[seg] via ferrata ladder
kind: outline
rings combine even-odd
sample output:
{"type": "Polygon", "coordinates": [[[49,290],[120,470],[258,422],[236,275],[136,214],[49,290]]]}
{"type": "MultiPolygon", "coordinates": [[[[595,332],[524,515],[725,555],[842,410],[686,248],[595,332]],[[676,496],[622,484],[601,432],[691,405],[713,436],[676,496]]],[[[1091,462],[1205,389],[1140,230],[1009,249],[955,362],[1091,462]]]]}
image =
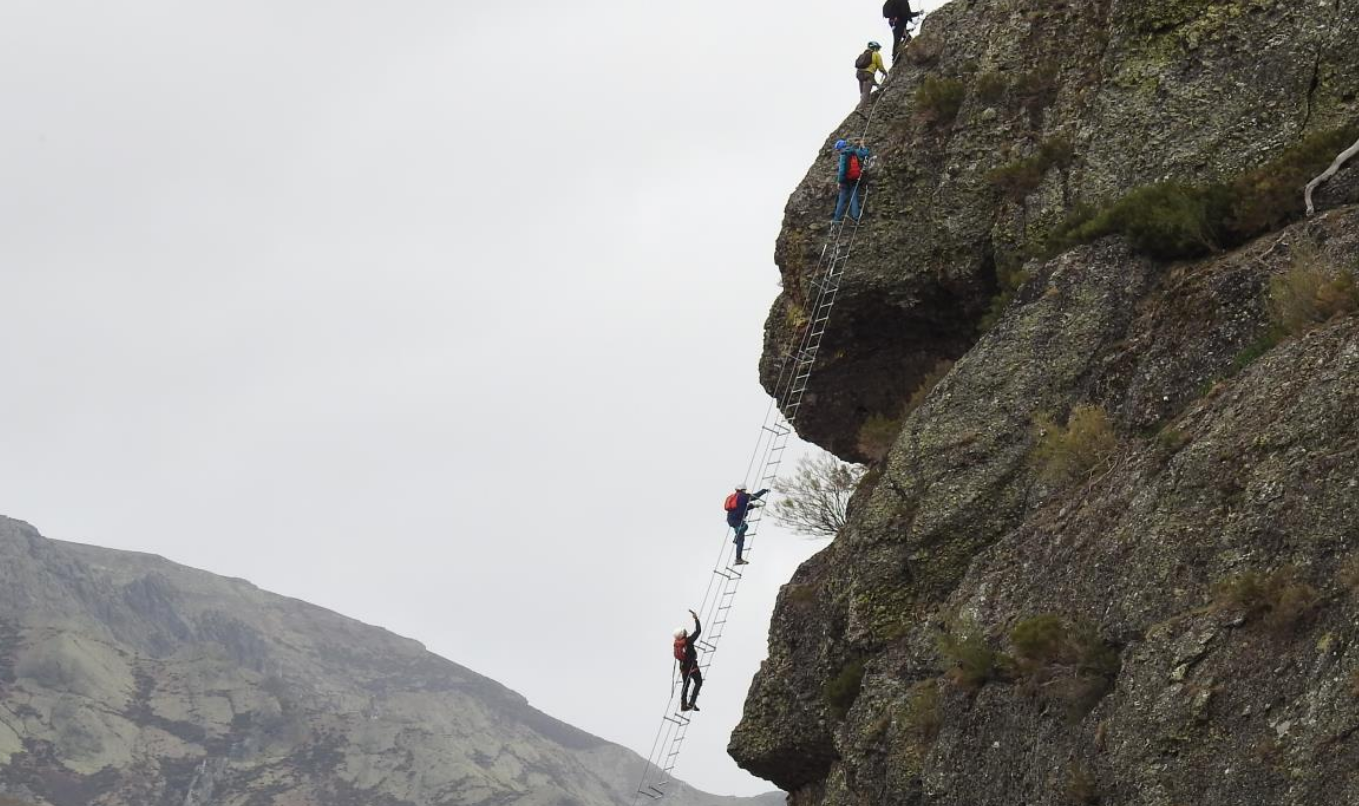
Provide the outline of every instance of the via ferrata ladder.
{"type": "MultiPolygon", "coordinates": [[[[859,221],[832,223],[811,282],[814,298],[797,348],[784,356],[771,402],[747,471],[748,478],[754,473],[756,487],[772,487],[777,478],[825,334],[858,231],[859,221]]],[[[735,550],[728,538],[730,531],[725,529],[719,553],[699,612],[704,631],[694,645],[700,652],[699,670],[705,677],[713,662],[743,577],[740,565],[735,565],[735,550]]],[[[667,788],[674,780],[673,773],[691,722],[690,714],[676,709],[674,686],[633,803],[641,796],[655,800],[664,797],[667,788]]],[[[762,506],[749,509],[744,554],[752,554],[764,511],[762,506]]]]}
{"type": "MultiPolygon", "coordinates": [[[[813,272],[811,304],[798,347],[783,357],[771,401],[747,470],[746,478],[756,477],[756,487],[773,487],[799,412],[858,233],[859,219],[832,223],[813,272]]],[[[699,668],[704,676],[711,667],[742,579],[741,566],[734,565],[734,547],[729,547],[730,530],[724,530],[718,556],[699,612],[705,629],[695,645],[701,652],[699,668]]],[[[632,803],[636,806],[642,796],[655,800],[665,797],[667,787],[674,782],[673,773],[692,719],[686,712],[675,709],[674,686],[632,803]]],[[[750,509],[744,554],[751,554],[763,515],[763,507],[750,509]]],[[[890,81],[890,75],[874,103],[870,103],[860,141],[866,139],[878,104],[890,81]]],[[[856,185],[861,210],[866,209],[868,192],[861,179],[856,185]]]]}

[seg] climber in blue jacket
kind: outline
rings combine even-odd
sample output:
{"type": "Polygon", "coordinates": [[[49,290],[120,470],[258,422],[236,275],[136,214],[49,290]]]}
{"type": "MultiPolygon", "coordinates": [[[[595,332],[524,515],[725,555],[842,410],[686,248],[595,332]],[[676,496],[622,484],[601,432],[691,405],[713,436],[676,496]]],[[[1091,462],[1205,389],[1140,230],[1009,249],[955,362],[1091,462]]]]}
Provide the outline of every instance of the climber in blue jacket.
{"type": "Polygon", "coordinates": [[[770,491],[766,487],[753,494],[748,493],[745,483],[739,483],[734,492],[728,495],[724,505],[728,525],[734,529],[735,557],[734,565],[745,565],[749,563],[743,557],[745,537],[750,525],[746,519],[750,510],[764,506],[759,500],[770,491]]]}
{"type": "Polygon", "coordinates": [[[865,164],[869,156],[869,150],[864,146],[855,147],[842,138],[835,143],[834,150],[839,156],[838,162],[837,181],[839,185],[839,194],[832,220],[836,224],[842,221],[847,207],[851,218],[857,222],[861,214],[859,199],[859,187],[862,181],[865,164]]]}

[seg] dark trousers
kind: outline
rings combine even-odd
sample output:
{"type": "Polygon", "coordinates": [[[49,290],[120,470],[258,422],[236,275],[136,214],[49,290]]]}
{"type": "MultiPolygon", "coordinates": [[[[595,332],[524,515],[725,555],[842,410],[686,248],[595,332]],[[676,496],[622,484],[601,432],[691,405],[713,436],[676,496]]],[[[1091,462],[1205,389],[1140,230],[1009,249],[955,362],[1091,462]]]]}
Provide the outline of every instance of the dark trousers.
{"type": "Polygon", "coordinates": [[[841,182],[839,186],[840,190],[832,220],[834,223],[842,220],[847,208],[851,219],[858,221],[861,214],[859,198],[859,185],[862,180],[841,182]]]}
{"type": "Polygon", "coordinates": [[[894,46],[893,47],[893,63],[895,64],[904,45],[910,20],[909,18],[896,18],[892,24],[894,46]]]}
{"type": "Polygon", "coordinates": [[[735,527],[735,534],[734,541],[736,548],[736,560],[742,560],[746,533],[749,528],[749,524],[743,521],[739,526],[735,527]]]}
{"type": "Polygon", "coordinates": [[[702,676],[697,664],[686,670],[682,668],[681,672],[684,678],[681,694],[681,701],[682,705],[694,706],[696,703],[697,698],[703,684],[702,676]],[[688,698],[688,694],[691,682],[693,683],[693,691],[692,698],[688,698]]]}

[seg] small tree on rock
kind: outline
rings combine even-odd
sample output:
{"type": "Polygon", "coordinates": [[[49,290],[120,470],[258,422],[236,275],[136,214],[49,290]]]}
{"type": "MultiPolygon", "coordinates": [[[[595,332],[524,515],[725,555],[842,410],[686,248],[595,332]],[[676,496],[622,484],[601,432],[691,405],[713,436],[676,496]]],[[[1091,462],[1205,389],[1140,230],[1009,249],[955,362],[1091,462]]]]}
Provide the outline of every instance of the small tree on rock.
{"type": "Polygon", "coordinates": [[[864,467],[843,462],[832,455],[824,452],[814,457],[808,455],[800,458],[795,472],[790,479],[776,481],[774,487],[781,497],[774,503],[774,516],[778,523],[796,533],[813,537],[833,537],[845,526],[847,505],[864,473],[864,467]]]}

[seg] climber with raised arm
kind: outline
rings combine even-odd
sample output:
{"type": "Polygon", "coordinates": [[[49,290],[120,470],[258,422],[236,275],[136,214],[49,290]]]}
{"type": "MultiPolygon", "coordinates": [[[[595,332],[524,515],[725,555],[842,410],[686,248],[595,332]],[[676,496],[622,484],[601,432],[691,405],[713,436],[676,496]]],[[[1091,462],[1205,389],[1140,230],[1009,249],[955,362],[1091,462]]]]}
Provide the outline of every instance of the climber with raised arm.
{"type": "Polygon", "coordinates": [[[869,41],[864,51],[855,59],[856,76],[859,86],[861,97],[860,105],[865,106],[869,103],[873,89],[878,86],[877,73],[881,72],[884,76],[888,75],[882,59],[881,52],[881,45],[875,41],[869,41]]]}
{"type": "Polygon", "coordinates": [[[748,493],[746,485],[742,483],[737,485],[734,492],[728,495],[724,503],[728,525],[734,529],[734,541],[736,548],[734,565],[744,565],[749,563],[743,557],[745,538],[749,525],[746,520],[749,510],[763,506],[758,500],[768,493],[768,489],[762,489],[752,495],[748,493]]]}
{"type": "Polygon", "coordinates": [[[839,194],[832,219],[833,224],[841,222],[847,207],[851,219],[857,222],[861,216],[860,201],[860,187],[863,177],[864,167],[869,155],[869,150],[862,145],[855,147],[842,138],[835,143],[834,150],[838,157],[837,180],[839,187],[839,194]]]}
{"type": "Polygon", "coordinates": [[[883,9],[883,15],[888,21],[893,33],[893,51],[892,56],[894,63],[899,59],[900,53],[909,39],[908,28],[912,20],[923,12],[912,12],[909,0],[886,0],[883,9]]]}
{"type": "Polygon", "coordinates": [[[698,711],[697,698],[703,683],[701,672],[699,668],[697,651],[695,643],[701,634],[701,626],[697,614],[691,609],[689,613],[695,622],[692,634],[679,627],[674,633],[674,656],[678,663],[683,682],[681,690],[681,711],[698,711]],[[689,694],[691,680],[693,684],[693,692],[691,698],[689,694]]]}

